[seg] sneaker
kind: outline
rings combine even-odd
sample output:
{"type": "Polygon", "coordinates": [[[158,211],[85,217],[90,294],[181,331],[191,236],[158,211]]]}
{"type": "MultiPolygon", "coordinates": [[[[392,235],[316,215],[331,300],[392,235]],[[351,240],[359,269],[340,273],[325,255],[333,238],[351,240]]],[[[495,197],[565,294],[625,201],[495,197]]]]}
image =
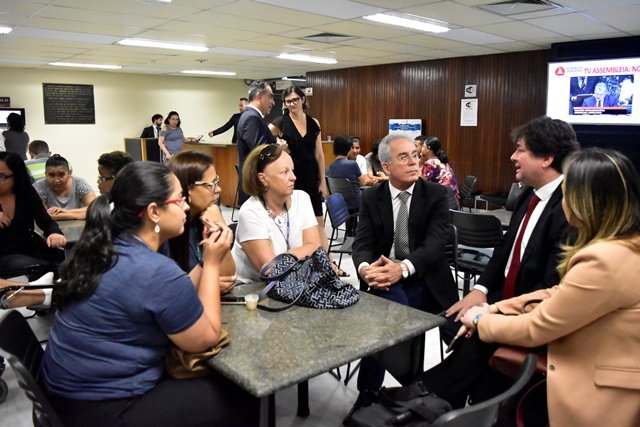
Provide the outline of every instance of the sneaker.
{"type": "Polygon", "coordinates": [[[354,413],[361,408],[369,406],[377,402],[378,400],[378,396],[376,392],[373,392],[366,390],[360,392],[353,406],[343,421],[343,425],[348,426],[351,424],[351,420],[354,413]]]}

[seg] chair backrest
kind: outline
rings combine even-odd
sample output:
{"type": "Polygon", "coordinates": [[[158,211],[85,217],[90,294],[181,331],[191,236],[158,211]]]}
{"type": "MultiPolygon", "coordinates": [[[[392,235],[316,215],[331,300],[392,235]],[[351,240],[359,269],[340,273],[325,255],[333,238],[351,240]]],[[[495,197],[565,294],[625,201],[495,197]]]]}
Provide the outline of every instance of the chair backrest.
{"type": "Polygon", "coordinates": [[[502,225],[500,221],[497,217],[490,215],[467,213],[459,211],[450,210],[451,218],[451,223],[456,226],[457,231],[458,243],[464,245],[483,248],[492,248],[498,246],[501,242],[503,238],[502,225]]]}
{"type": "Polygon", "coordinates": [[[461,199],[467,200],[471,198],[473,194],[477,180],[478,179],[474,176],[470,176],[472,175],[466,177],[460,189],[460,193],[461,199]]]}
{"type": "Polygon", "coordinates": [[[515,207],[517,200],[520,196],[525,190],[526,186],[519,182],[517,182],[512,184],[505,205],[505,209],[509,211],[513,211],[515,207]]]}
{"type": "Polygon", "coordinates": [[[347,204],[342,194],[334,193],[329,196],[325,201],[331,225],[333,229],[337,229],[345,223],[350,216],[347,204]]]}
{"type": "Polygon", "coordinates": [[[460,409],[454,410],[440,416],[432,425],[440,427],[490,427],[496,425],[501,415],[505,415],[511,413],[510,409],[515,403],[515,399],[529,382],[533,375],[535,370],[536,358],[535,354],[529,354],[521,367],[519,376],[515,382],[508,390],[493,398],[483,402],[460,409]]]}
{"type": "Polygon", "coordinates": [[[357,206],[357,202],[355,193],[351,181],[345,178],[341,178],[327,177],[327,181],[332,195],[337,193],[342,195],[348,206],[357,206]]]}
{"type": "Polygon", "coordinates": [[[455,277],[457,278],[458,250],[458,244],[457,229],[455,225],[451,224],[450,223],[448,240],[445,246],[445,253],[446,259],[450,267],[454,268],[456,273],[455,277]]]}
{"type": "Polygon", "coordinates": [[[6,316],[0,320],[0,354],[4,357],[15,372],[19,385],[33,404],[33,422],[35,426],[50,426],[54,427],[63,425],[59,418],[51,406],[39,385],[40,364],[44,353],[40,344],[26,320],[18,311],[13,310],[8,312],[6,316]]]}
{"type": "Polygon", "coordinates": [[[454,210],[458,210],[459,208],[458,201],[455,195],[455,191],[449,186],[445,186],[445,187],[447,191],[447,200],[449,209],[454,210]]]}

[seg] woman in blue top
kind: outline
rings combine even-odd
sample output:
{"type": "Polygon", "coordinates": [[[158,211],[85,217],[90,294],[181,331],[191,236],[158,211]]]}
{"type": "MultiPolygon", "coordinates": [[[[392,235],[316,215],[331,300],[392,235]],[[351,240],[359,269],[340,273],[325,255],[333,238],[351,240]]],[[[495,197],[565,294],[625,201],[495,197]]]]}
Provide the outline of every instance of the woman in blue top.
{"type": "Polygon", "coordinates": [[[175,110],[168,113],[158,139],[158,144],[162,153],[162,162],[165,163],[169,160],[176,154],[181,151],[183,144],[187,142],[197,142],[197,139],[192,137],[185,137],[183,132],[180,126],[181,122],[178,114],[175,110]]]}
{"type": "Polygon", "coordinates": [[[150,162],[136,162],[125,167],[118,175],[109,194],[98,197],[88,210],[86,226],[72,256],[60,268],[61,281],[54,293],[54,303],[59,307],[42,363],[42,379],[54,407],[66,426],[253,425],[257,424],[258,402],[236,386],[219,376],[189,380],[172,380],[165,376],[164,359],[171,343],[188,352],[201,352],[217,344],[221,333],[220,289],[218,280],[220,264],[230,247],[233,233],[225,226],[218,224],[203,242],[203,268],[201,281],[195,285],[177,265],[156,252],[160,244],[183,232],[187,206],[178,179],[161,164],[150,162]]]}

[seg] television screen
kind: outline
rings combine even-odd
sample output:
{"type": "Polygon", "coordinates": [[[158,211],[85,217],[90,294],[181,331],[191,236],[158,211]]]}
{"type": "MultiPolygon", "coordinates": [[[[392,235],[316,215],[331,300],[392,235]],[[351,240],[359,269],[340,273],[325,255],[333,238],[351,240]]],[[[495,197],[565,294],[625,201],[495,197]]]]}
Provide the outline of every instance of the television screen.
{"type": "Polygon", "coordinates": [[[26,122],[25,109],[23,108],[0,107],[0,128],[6,129],[7,127],[7,116],[12,113],[14,113],[22,115],[25,120],[25,124],[26,122]]]}
{"type": "Polygon", "coordinates": [[[626,58],[583,61],[555,62],[549,64],[548,71],[547,115],[574,124],[640,125],[640,108],[633,108],[633,99],[640,83],[640,58],[626,58]]]}

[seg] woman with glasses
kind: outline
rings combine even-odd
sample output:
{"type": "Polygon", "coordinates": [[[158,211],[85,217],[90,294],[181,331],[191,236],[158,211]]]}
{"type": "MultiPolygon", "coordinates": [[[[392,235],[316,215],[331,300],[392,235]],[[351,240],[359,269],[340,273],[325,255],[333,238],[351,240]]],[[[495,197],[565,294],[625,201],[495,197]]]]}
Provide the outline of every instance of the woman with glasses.
{"type": "Polygon", "coordinates": [[[320,235],[326,247],[326,239],[322,206],[323,198],[328,196],[325,177],[325,162],[321,140],[321,130],[319,122],[306,112],[307,107],[304,92],[298,87],[292,84],[282,92],[283,105],[285,109],[285,115],[275,119],[270,126],[272,133],[286,141],[293,163],[296,176],[295,189],[302,190],[309,195],[317,222],[320,235]]]}
{"type": "Polygon", "coordinates": [[[64,258],[64,253],[61,249],[66,245],[66,240],[57,224],[47,212],[31,183],[28,172],[22,159],[16,153],[0,152],[0,272],[5,271],[17,270],[29,265],[50,265],[54,269],[64,258]],[[34,222],[43,231],[44,241],[34,232],[34,222]]]}
{"type": "Polygon", "coordinates": [[[183,233],[188,207],[177,177],[162,165],[154,162],[136,162],[127,166],[118,174],[108,195],[100,195],[89,208],[85,229],[71,257],[60,268],[60,281],[53,296],[58,309],[42,363],[42,379],[50,401],[65,426],[150,426],[257,425],[258,402],[233,383],[218,375],[188,380],[174,380],[166,376],[164,358],[172,344],[187,352],[202,352],[217,344],[222,332],[219,276],[222,261],[232,241],[232,232],[222,224],[203,241],[203,268],[200,282],[194,285],[187,274],[157,251],[162,243],[183,233]]]}
{"type": "Polygon", "coordinates": [[[244,164],[242,178],[242,183],[245,193],[251,196],[240,208],[235,240],[232,252],[237,269],[238,281],[249,282],[259,280],[259,270],[278,254],[288,252],[301,259],[312,254],[321,244],[317,223],[308,194],[303,191],[293,189],[296,179],[293,162],[290,155],[278,144],[259,145],[250,152],[244,164]]]}
{"type": "Polygon", "coordinates": [[[100,156],[98,160],[98,173],[99,175],[97,181],[99,192],[103,195],[109,192],[112,186],[116,174],[123,168],[130,163],[134,162],[133,157],[127,153],[120,151],[114,151],[109,153],[105,153],[100,156]]]}
{"type": "MultiPolygon", "coordinates": [[[[221,188],[212,157],[205,153],[193,151],[186,151],[178,154],[171,159],[168,164],[169,169],[175,174],[181,184],[182,194],[189,206],[189,213],[186,219],[184,232],[180,235],[169,240],[167,245],[163,246],[162,252],[174,259],[183,270],[188,273],[194,283],[199,283],[202,272],[202,249],[199,243],[217,228],[217,224],[225,224],[221,211],[216,204],[220,196],[221,188]]],[[[223,293],[229,292],[235,284],[235,264],[229,251],[222,260],[220,286],[223,293]]]]}
{"type": "Polygon", "coordinates": [[[462,320],[466,327],[476,329],[482,341],[529,347],[547,345],[547,406],[551,426],[591,426],[604,424],[614,426],[638,426],[640,419],[640,328],[640,287],[637,282],[640,275],[640,178],[632,162],[620,153],[602,149],[589,149],[566,158],[563,167],[563,208],[568,223],[579,230],[575,244],[564,246],[564,254],[558,268],[562,277],[559,285],[502,301],[495,304],[473,307],[466,312],[462,320]]]}
{"type": "Polygon", "coordinates": [[[58,154],[54,154],[45,162],[45,178],[37,181],[34,186],[46,207],[49,214],[53,219],[58,220],[85,219],[87,208],[95,198],[95,194],[89,184],[82,178],[73,176],[68,161],[63,157],[58,154]]]}

